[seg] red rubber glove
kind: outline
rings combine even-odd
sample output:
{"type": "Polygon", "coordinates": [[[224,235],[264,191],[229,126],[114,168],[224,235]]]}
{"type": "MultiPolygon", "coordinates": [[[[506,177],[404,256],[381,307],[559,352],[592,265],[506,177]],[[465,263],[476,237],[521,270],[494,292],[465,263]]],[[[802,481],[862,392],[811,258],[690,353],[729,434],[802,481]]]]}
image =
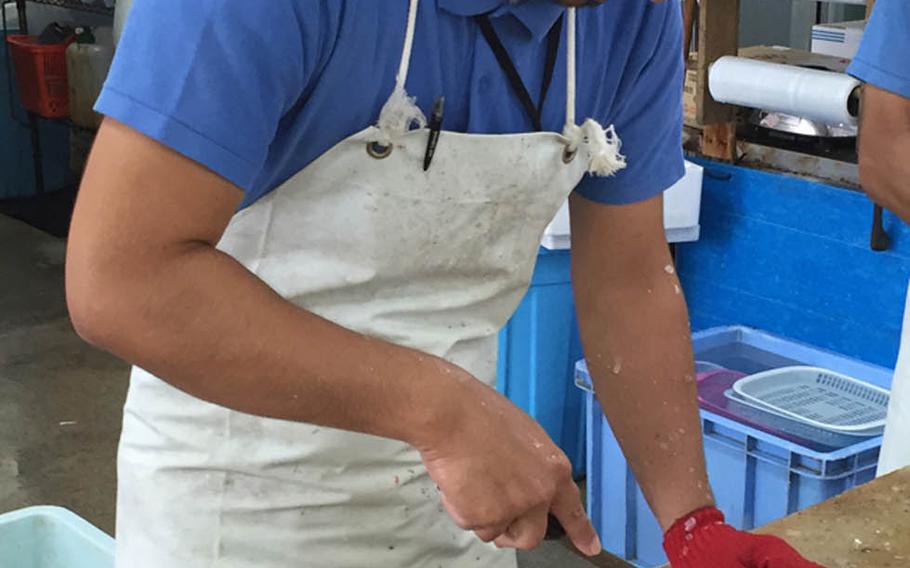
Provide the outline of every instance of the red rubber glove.
{"type": "Polygon", "coordinates": [[[755,535],[737,530],[725,523],[723,512],[711,507],[698,510],[680,519],[667,531],[664,541],[664,548],[673,568],[825,568],[815,563],[807,560],[783,540],[773,536],[755,535]]]}

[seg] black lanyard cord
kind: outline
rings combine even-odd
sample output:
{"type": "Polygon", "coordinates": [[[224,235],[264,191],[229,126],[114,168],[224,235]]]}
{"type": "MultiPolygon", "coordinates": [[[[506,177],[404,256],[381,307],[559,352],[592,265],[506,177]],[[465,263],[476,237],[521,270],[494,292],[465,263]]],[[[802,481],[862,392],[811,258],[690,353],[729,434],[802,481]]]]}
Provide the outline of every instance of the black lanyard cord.
{"type": "Polygon", "coordinates": [[[475,16],[475,20],[498,62],[508,79],[509,83],[531,120],[534,128],[538,132],[543,131],[542,116],[545,101],[552,81],[557,59],[561,35],[563,18],[561,17],[554,25],[548,34],[546,59],[540,94],[539,102],[536,106],[530,94],[507,51],[495,31],[486,14],[475,16]]]}

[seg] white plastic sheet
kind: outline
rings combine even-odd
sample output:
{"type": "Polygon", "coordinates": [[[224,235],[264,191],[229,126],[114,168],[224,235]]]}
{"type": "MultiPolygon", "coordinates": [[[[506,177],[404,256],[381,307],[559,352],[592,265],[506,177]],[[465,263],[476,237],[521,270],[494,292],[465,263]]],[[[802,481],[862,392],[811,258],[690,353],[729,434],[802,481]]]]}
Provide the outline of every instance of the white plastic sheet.
{"type": "Polygon", "coordinates": [[[857,123],[857,104],[851,104],[851,98],[861,82],[845,74],[731,56],[725,56],[716,61],[710,68],[709,87],[712,96],[716,101],[752,108],[784,113],[822,122],[829,125],[846,124],[853,125],[857,123]]]}

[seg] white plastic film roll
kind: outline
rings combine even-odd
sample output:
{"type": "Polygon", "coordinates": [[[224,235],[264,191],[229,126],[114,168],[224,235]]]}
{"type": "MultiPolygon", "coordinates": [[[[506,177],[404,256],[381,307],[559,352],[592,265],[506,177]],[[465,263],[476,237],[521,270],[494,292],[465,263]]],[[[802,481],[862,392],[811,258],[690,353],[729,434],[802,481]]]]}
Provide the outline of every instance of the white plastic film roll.
{"type": "Polygon", "coordinates": [[[857,80],[844,74],[725,55],[711,66],[709,76],[709,88],[712,96],[716,101],[747,107],[788,114],[822,122],[829,125],[842,124],[856,125],[858,108],[854,93],[860,84],[857,80]]]}

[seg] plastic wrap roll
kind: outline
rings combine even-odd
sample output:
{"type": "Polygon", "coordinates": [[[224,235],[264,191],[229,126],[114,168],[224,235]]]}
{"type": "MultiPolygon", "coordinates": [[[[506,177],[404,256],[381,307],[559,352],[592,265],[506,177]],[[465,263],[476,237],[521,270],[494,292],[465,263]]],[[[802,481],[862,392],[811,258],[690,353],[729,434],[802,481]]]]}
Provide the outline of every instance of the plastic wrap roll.
{"type": "Polygon", "coordinates": [[[857,80],[844,74],[730,56],[726,56],[717,60],[710,68],[709,87],[712,97],[717,101],[741,106],[794,115],[831,125],[842,124],[856,125],[858,112],[858,100],[855,93],[860,84],[857,80]]]}

